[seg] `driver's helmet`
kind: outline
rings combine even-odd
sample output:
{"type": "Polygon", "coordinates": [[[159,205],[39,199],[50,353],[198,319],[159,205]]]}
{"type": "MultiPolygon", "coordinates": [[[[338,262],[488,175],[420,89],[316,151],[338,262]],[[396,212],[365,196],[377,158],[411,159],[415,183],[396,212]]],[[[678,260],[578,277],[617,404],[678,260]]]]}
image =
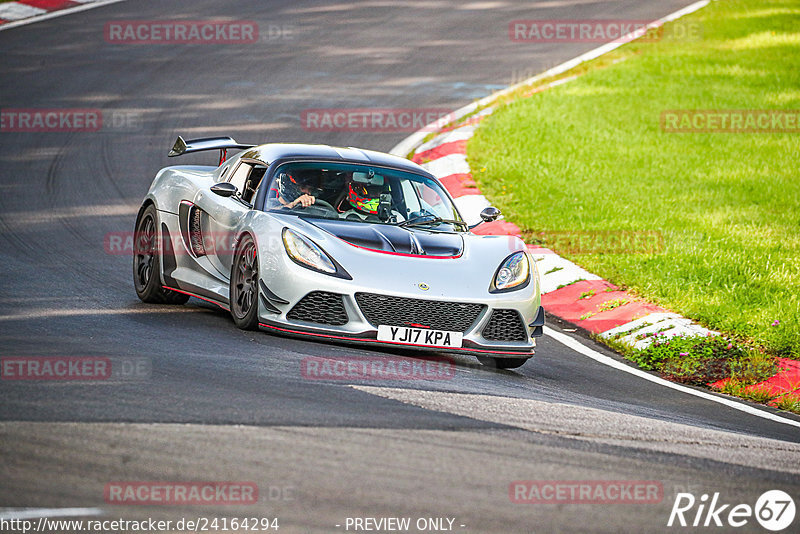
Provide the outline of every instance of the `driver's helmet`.
{"type": "Polygon", "coordinates": [[[361,183],[352,182],[349,184],[348,201],[354,209],[369,214],[377,214],[380,201],[380,196],[383,190],[382,186],[370,185],[361,184],[361,183]]]}
{"type": "Polygon", "coordinates": [[[279,196],[288,202],[292,202],[304,194],[303,188],[309,188],[307,194],[311,194],[318,197],[320,190],[314,184],[312,173],[304,172],[301,170],[293,170],[284,172],[279,175],[279,196]]]}

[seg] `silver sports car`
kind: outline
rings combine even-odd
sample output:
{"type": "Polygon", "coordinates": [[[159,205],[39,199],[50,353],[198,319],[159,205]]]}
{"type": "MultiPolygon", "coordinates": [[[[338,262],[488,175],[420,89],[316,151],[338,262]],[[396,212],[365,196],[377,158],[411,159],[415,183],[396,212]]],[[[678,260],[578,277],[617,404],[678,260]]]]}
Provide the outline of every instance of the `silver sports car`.
{"type": "MultiPolygon", "coordinates": [[[[517,368],[533,355],[535,338],[542,335],[545,311],[541,308],[538,272],[522,241],[514,237],[475,235],[461,217],[450,196],[434,176],[410,161],[379,152],[321,145],[289,144],[242,145],[228,137],[185,140],[179,137],[168,156],[177,156],[205,150],[220,150],[220,166],[170,166],[157,173],[139,211],[135,228],[133,274],[138,298],[148,303],[185,303],[191,295],[228,309],[239,329],[262,329],[278,334],[364,345],[398,345],[424,350],[474,355],[485,365],[501,368],[517,368]],[[228,149],[241,150],[234,158],[226,159],[228,149]]],[[[483,221],[494,221],[501,212],[489,207],[480,214],[483,221]]]]}

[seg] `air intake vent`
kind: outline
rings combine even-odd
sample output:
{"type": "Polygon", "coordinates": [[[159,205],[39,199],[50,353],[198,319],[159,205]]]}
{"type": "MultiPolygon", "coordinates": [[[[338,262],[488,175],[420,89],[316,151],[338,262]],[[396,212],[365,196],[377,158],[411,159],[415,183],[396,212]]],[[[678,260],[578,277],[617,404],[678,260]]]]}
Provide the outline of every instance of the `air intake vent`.
{"type": "Polygon", "coordinates": [[[488,340],[495,341],[526,341],[528,338],[526,329],[519,312],[512,309],[493,309],[489,322],[483,331],[483,337],[488,340]]]}
{"type": "Polygon", "coordinates": [[[344,307],[342,295],[333,293],[319,291],[315,291],[308,294],[297,303],[286,316],[291,320],[338,326],[346,324],[349,320],[348,316],[344,307]]]}
{"type": "Polygon", "coordinates": [[[191,206],[189,213],[189,238],[192,251],[195,256],[202,256],[206,255],[201,226],[201,212],[196,206],[191,206]]]}

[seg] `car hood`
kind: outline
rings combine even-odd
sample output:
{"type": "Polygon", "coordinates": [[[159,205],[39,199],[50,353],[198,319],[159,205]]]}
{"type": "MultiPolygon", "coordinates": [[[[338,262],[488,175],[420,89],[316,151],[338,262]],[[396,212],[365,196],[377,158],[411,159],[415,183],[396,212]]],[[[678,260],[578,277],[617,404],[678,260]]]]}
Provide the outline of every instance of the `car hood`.
{"type": "MultiPolygon", "coordinates": [[[[249,217],[259,220],[244,223],[259,237],[259,246],[263,248],[264,273],[276,268],[277,259],[286,257],[285,247],[279,236],[284,228],[289,228],[308,237],[348,272],[353,280],[339,279],[299,267],[293,275],[315,281],[319,287],[336,293],[349,294],[355,291],[366,290],[395,295],[415,295],[422,298],[469,302],[486,302],[505,299],[538,298],[538,284],[531,284],[518,292],[498,294],[489,293],[490,284],[503,260],[515,252],[525,250],[525,244],[516,236],[436,233],[416,228],[407,229],[361,223],[298,216],[293,214],[258,212],[254,210],[249,217]],[[423,246],[428,246],[427,255],[393,252],[385,243],[379,244],[380,237],[372,232],[372,248],[352,243],[348,239],[356,241],[359,235],[351,235],[349,231],[366,233],[370,227],[375,227],[389,240],[387,232],[396,231],[414,235],[423,246]],[[445,252],[443,243],[452,248],[448,252],[460,250],[460,255],[431,255],[431,251],[445,252]],[[422,290],[419,284],[424,284],[428,289],[422,290]]],[[[404,241],[396,240],[392,247],[402,249],[397,243],[409,241],[409,236],[404,241]]],[[[360,236],[363,244],[370,242],[364,236],[360,236]]]]}
{"type": "Polygon", "coordinates": [[[363,223],[333,220],[304,218],[305,222],[313,225],[353,245],[371,250],[391,253],[406,254],[440,257],[457,257],[463,255],[464,241],[461,235],[451,233],[433,232],[412,228],[408,229],[392,225],[363,223]]]}

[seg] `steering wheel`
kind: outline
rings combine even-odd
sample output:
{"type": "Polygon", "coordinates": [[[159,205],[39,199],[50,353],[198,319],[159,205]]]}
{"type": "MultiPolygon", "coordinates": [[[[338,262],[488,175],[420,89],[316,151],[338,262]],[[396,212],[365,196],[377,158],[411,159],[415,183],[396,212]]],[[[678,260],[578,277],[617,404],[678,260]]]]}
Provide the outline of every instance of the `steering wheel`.
{"type": "Polygon", "coordinates": [[[321,207],[327,208],[333,211],[336,211],[334,207],[329,203],[326,201],[319,198],[316,198],[314,203],[309,207],[315,207],[321,205],[323,206],[321,207]]]}
{"type": "Polygon", "coordinates": [[[313,208],[321,208],[319,209],[332,212],[338,216],[338,212],[331,204],[326,201],[316,197],[314,204],[309,205],[308,207],[304,208],[300,205],[296,206],[295,209],[298,208],[304,209],[313,208]]]}

